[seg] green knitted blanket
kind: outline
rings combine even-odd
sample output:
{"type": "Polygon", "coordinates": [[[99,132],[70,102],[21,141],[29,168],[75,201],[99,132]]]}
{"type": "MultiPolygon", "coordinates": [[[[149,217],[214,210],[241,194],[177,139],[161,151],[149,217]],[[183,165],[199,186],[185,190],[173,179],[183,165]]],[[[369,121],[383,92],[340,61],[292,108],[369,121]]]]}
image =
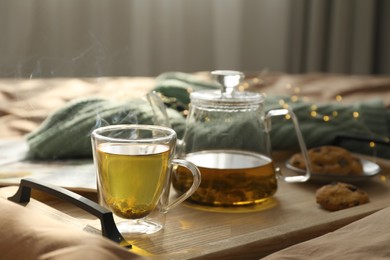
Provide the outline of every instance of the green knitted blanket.
{"type": "MultiPolygon", "coordinates": [[[[153,110],[148,102],[142,99],[133,99],[121,102],[103,99],[90,98],[71,102],[47,118],[38,129],[26,136],[29,147],[28,158],[42,160],[83,158],[92,157],[90,135],[93,130],[100,126],[118,124],[155,124],[153,110]]],[[[289,97],[281,97],[273,96],[266,99],[265,106],[266,110],[281,108],[281,104],[288,104],[293,110],[298,118],[303,136],[308,147],[312,147],[334,143],[336,137],[341,134],[349,134],[381,139],[388,138],[390,134],[390,113],[379,99],[350,105],[334,104],[325,104],[313,106],[313,104],[299,100],[292,102],[289,97]]],[[[183,135],[185,127],[185,117],[180,113],[188,108],[190,91],[218,88],[217,83],[204,82],[192,75],[176,72],[162,74],[158,77],[154,90],[160,94],[167,107],[167,111],[171,126],[177,133],[179,138],[183,135]]],[[[285,118],[280,117],[272,119],[271,143],[274,149],[296,149],[298,145],[292,123],[285,118]]],[[[367,144],[357,143],[351,147],[355,152],[370,153],[372,148],[367,144]]],[[[390,158],[390,149],[377,146],[376,149],[381,149],[375,153],[380,157],[390,158]]],[[[218,130],[213,133],[205,133],[206,135],[213,134],[218,134],[218,130]]]]}

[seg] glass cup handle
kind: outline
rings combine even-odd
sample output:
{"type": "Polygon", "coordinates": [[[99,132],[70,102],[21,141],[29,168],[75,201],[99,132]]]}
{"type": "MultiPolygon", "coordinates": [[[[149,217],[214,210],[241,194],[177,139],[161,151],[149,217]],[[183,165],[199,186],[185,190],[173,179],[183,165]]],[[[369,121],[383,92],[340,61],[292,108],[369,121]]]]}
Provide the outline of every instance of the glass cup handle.
{"type": "Polygon", "coordinates": [[[301,150],[305,163],[308,167],[306,167],[306,171],[305,175],[291,176],[286,176],[282,178],[287,182],[303,182],[307,181],[310,177],[311,173],[311,164],[308,155],[306,145],[303,138],[301,131],[299,127],[298,120],[295,114],[292,110],[288,109],[274,109],[276,110],[271,110],[267,113],[265,118],[267,123],[267,130],[270,131],[271,129],[271,124],[269,119],[274,116],[281,116],[290,115],[292,120],[298,141],[301,150]]]}
{"type": "Polygon", "coordinates": [[[164,210],[167,211],[175,207],[191,196],[197,189],[199,186],[201,182],[201,175],[199,170],[196,166],[196,165],[188,161],[181,159],[174,159],[173,158],[172,163],[173,164],[187,168],[191,172],[193,177],[193,181],[192,185],[188,190],[173,201],[169,203],[168,204],[168,205],[164,207],[164,210]]]}

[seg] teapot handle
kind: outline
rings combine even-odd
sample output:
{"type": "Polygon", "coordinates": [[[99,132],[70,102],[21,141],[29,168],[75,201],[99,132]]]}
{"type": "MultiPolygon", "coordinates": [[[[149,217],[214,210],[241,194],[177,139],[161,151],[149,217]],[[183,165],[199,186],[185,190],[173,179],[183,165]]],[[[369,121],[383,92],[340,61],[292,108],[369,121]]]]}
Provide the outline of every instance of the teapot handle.
{"type": "Polygon", "coordinates": [[[305,175],[289,176],[284,176],[283,179],[287,182],[304,182],[308,180],[310,178],[311,174],[311,164],[308,155],[306,145],[303,138],[301,131],[299,127],[298,120],[295,114],[292,110],[288,109],[274,109],[276,110],[271,110],[267,113],[265,118],[267,125],[266,129],[271,130],[271,123],[270,118],[276,116],[281,116],[290,115],[290,116],[292,120],[298,141],[301,150],[305,163],[307,166],[305,175]]]}

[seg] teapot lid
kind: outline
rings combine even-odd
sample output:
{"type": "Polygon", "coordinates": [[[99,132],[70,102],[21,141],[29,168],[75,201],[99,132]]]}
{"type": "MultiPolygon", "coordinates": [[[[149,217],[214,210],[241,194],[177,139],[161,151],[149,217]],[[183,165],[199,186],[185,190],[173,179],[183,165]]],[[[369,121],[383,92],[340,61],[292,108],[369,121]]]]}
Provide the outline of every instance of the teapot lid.
{"type": "Polygon", "coordinates": [[[261,103],[264,101],[264,96],[259,93],[243,91],[238,90],[238,87],[244,78],[244,74],[242,72],[229,70],[218,70],[210,72],[213,77],[221,86],[221,90],[207,90],[194,92],[190,94],[191,103],[199,105],[213,105],[236,106],[242,106],[253,105],[261,103]]]}

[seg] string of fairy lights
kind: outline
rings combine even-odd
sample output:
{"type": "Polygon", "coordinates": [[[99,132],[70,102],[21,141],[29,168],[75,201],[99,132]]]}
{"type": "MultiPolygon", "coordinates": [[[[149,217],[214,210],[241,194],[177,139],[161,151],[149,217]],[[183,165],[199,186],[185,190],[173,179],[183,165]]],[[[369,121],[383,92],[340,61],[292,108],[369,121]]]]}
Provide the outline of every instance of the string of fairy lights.
{"type": "MultiPolygon", "coordinates": [[[[286,83],[283,87],[285,88],[288,99],[278,99],[278,105],[282,108],[288,109],[292,104],[300,102],[304,102],[310,104],[311,102],[310,98],[304,95],[302,88],[291,83],[286,83]]],[[[329,123],[340,118],[340,111],[334,110],[328,114],[321,114],[319,111],[319,105],[312,103],[308,112],[310,117],[314,119],[321,120],[325,123],[329,123]]],[[[165,104],[181,113],[184,117],[188,116],[188,104],[183,103],[174,97],[167,97],[159,93],[160,97],[165,104]]],[[[260,75],[247,79],[238,86],[238,91],[245,91],[252,87],[257,86],[265,85],[268,83],[264,81],[263,77],[265,73],[261,73],[260,75]]],[[[372,149],[372,154],[376,154],[375,150],[377,145],[377,141],[369,140],[368,143],[368,147],[372,149]]],[[[344,103],[343,102],[343,96],[338,94],[334,96],[333,102],[340,104],[344,103]]],[[[351,112],[350,116],[355,120],[360,120],[361,114],[356,110],[351,112]]],[[[390,136],[381,136],[381,143],[383,144],[390,145],[390,136]]],[[[366,127],[367,133],[372,133],[373,137],[375,135],[370,129],[366,127]]],[[[286,121],[292,118],[288,113],[285,117],[286,121]]],[[[193,92],[191,88],[187,89],[189,93],[193,92]]],[[[266,98],[268,96],[264,93],[263,93],[266,98]]]]}
{"type": "MultiPolygon", "coordinates": [[[[291,83],[285,83],[284,87],[286,91],[287,95],[289,95],[289,100],[281,99],[278,102],[281,108],[285,108],[286,109],[290,107],[290,103],[295,103],[303,101],[303,102],[310,103],[310,99],[306,96],[302,95],[302,90],[300,86],[295,86],[291,83]]],[[[328,114],[321,114],[318,110],[318,104],[311,104],[309,111],[310,117],[317,119],[322,119],[326,123],[339,118],[339,111],[335,110],[328,114]]],[[[239,91],[244,91],[253,86],[261,85],[265,83],[261,76],[257,76],[246,80],[239,86],[239,91]]],[[[360,120],[360,114],[358,110],[352,111],[351,116],[355,120],[360,120]]],[[[339,95],[335,95],[333,102],[341,104],[343,100],[342,95],[337,94],[339,95]]],[[[371,149],[375,149],[377,145],[376,141],[372,140],[368,141],[368,145],[371,149]]],[[[384,136],[380,138],[388,145],[390,145],[390,136],[384,136]]],[[[291,119],[291,116],[287,114],[284,118],[288,120],[291,119]]],[[[370,129],[366,128],[367,132],[372,133],[370,129]]],[[[263,93],[265,96],[267,95],[263,93]]]]}

